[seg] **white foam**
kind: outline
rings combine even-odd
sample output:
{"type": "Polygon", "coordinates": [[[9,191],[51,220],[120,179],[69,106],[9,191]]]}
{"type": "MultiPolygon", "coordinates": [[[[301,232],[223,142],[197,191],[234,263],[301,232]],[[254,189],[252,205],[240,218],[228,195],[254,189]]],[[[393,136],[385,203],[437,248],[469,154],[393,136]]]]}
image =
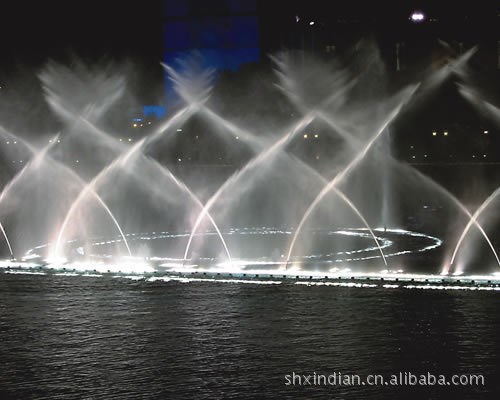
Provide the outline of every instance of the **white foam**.
{"type": "Polygon", "coordinates": [[[253,280],[231,279],[211,279],[195,278],[173,277],[151,277],[146,280],[150,282],[159,281],[165,281],[163,282],[175,281],[183,283],[199,282],[203,282],[230,283],[255,284],[269,285],[272,284],[281,284],[281,281],[275,281],[253,280]]]}

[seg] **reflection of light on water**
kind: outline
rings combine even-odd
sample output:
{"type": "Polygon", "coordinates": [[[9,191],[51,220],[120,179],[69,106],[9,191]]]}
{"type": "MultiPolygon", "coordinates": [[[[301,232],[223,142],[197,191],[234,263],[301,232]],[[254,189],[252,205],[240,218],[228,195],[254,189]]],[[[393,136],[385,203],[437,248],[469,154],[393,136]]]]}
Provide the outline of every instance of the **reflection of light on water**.
{"type": "Polygon", "coordinates": [[[145,278],[144,277],[143,275],[116,275],[118,276],[113,276],[113,278],[120,278],[132,280],[139,281],[145,278]]]}
{"type": "Polygon", "coordinates": [[[451,285],[453,286],[447,285],[407,285],[402,288],[409,289],[432,290],[460,290],[483,291],[500,291],[500,287],[480,286],[463,286],[451,285]]]}
{"type": "Polygon", "coordinates": [[[376,284],[359,283],[351,282],[315,282],[299,281],[299,282],[294,283],[298,285],[315,286],[328,286],[347,287],[368,288],[373,288],[379,286],[376,284]]]}
{"type": "Polygon", "coordinates": [[[166,282],[179,282],[183,283],[200,282],[231,283],[236,283],[264,285],[278,285],[282,283],[281,281],[271,280],[256,280],[234,279],[207,279],[195,278],[173,277],[151,277],[146,280],[149,282],[161,281],[166,282]]]}

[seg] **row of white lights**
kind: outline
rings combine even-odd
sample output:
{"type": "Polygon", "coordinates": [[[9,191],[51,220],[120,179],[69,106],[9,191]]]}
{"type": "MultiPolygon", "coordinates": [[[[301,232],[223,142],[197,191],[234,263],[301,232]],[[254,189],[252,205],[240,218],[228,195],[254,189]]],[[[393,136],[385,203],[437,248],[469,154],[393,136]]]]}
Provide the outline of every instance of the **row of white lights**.
{"type": "MultiPolygon", "coordinates": [[[[415,11],[410,15],[409,19],[413,22],[417,23],[422,22],[426,19],[425,14],[421,11],[415,11]]],[[[300,22],[300,18],[299,16],[295,16],[295,19],[297,23],[300,22]]],[[[315,25],[315,20],[314,22],[313,20],[309,22],[310,27],[311,26],[315,25]]]]}

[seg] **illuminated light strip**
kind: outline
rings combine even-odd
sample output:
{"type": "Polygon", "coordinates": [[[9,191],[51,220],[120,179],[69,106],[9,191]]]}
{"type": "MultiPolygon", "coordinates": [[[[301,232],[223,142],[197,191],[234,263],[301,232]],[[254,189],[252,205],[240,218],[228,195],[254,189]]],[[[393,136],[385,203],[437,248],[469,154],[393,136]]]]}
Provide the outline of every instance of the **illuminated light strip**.
{"type": "MultiPolygon", "coordinates": [[[[373,231],[380,232],[388,232],[413,237],[423,238],[435,242],[420,249],[410,250],[402,250],[398,252],[389,253],[385,256],[390,257],[427,251],[438,247],[442,245],[442,241],[435,237],[426,234],[400,229],[391,229],[377,228],[373,231]]],[[[145,233],[129,233],[128,236],[132,236],[132,240],[138,241],[143,240],[154,240],[184,237],[190,236],[188,233],[174,233],[162,232],[161,234],[153,235],[145,233]]],[[[232,231],[238,231],[238,235],[280,235],[278,234],[290,235],[291,232],[268,227],[260,228],[244,228],[240,230],[234,229],[232,231]]],[[[332,257],[336,255],[347,255],[358,254],[364,252],[376,251],[377,247],[369,247],[361,249],[332,253],[303,256],[300,260],[311,260],[315,258],[319,258],[332,257]]],[[[324,232],[325,235],[332,235],[339,234],[359,237],[370,239],[371,237],[367,232],[368,228],[349,228],[341,230],[324,232]]],[[[235,265],[263,265],[280,264],[280,262],[249,260],[239,261],[234,259],[235,265]]],[[[381,258],[377,255],[372,256],[344,258],[336,258],[333,262],[345,262],[362,261],[381,258]]],[[[382,247],[386,248],[395,243],[377,235],[377,239],[383,243],[382,247]]],[[[116,242],[118,240],[105,240],[93,243],[90,246],[102,246],[116,242]]],[[[90,254],[89,256],[97,258],[115,258],[110,254],[90,254]]],[[[196,236],[215,236],[218,234],[213,231],[208,231],[204,233],[197,233],[196,236]]],[[[156,257],[157,260],[171,260],[178,261],[183,259],[179,259],[168,257],[156,257]]],[[[323,263],[331,263],[332,259],[331,260],[317,261],[323,263]]],[[[311,231],[312,234],[316,234],[321,233],[321,231],[311,231]]],[[[40,245],[33,249],[47,247],[45,245],[40,245]]],[[[201,258],[209,261],[215,258],[201,258]]],[[[25,254],[29,254],[34,250],[30,249],[25,254]]],[[[66,243],[78,242],[74,239],[66,243]]]]}

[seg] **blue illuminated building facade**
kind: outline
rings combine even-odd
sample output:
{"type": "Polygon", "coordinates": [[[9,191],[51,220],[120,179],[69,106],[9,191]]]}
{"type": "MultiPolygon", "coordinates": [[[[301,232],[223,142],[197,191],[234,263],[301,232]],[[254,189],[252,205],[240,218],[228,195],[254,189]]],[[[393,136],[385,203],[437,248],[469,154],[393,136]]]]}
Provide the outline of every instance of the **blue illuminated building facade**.
{"type": "MultiPolygon", "coordinates": [[[[243,65],[253,62],[258,62],[261,57],[259,25],[256,0],[217,0],[213,1],[195,0],[170,0],[164,2],[164,50],[163,61],[177,69],[182,67],[178,61],[187,57],[196,51],[203,63],[202,67],[214,69],[218,71],[236,71],[243,65]]],[[[166,84],[166,96],[167,104],[174,100],[175,96],[172,90],[171,84],[167,79],[166,84]]]]}

